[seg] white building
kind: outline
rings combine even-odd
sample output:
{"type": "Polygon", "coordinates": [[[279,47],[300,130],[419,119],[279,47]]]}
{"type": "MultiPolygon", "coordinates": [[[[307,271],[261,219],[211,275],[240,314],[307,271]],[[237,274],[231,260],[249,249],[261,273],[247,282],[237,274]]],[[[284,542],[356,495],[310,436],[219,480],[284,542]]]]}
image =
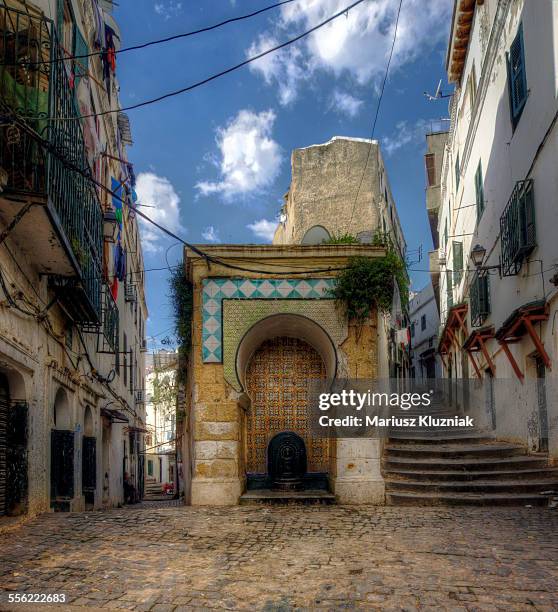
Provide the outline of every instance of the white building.
{"type": "Polygon", "coordinates": [[[160,492],[163,486],[176,483],[176,374],[178,363],[178,354],[174,352],[161,351],[146,356],[146,426],[147,432],[145,437],[146,447],[146,462],[145,477],[146,491],[153,492],[160,492]]]}
{"type": "Polygon", "coordinates": [[[143,283],[143,260],[136,216],[133,210],[133,170],[126,157],[126,145],[131,143],[129,121],[121,112],[82,119],[78,117],[118,107],[118,85],[112,51],[119,46],[120,33],[111,14],[112,3],[102,0],[38,0],[31,2],[8,0],[1,7],[0,105],[10,124],[0,131],[0,515],[109,506],[123,503],[123,476],[127,472],[137,490],[143,486],[143,443],[144,417],[142,404],[144,328],[147,313],[143,283]],[[104,54],[72,61],[60,59],[69,55],[85,55],[99,48],[104,54]],[[125,205],[106,191],[119,191],[125,205]],[[74,169],[86,170],[85,176],[74,169]]]}
{"type": "Polygon", "coordinates": [[[551,0],[456,0],[447,58],[448,79],[456,86],[450,106],[451,126],[443,161],[438,229],[440,275],[441,334],[440,346],[446,377],[483,379],[487,386],[487,402],[494,411],[497,431],[504,436],[526,442],[533,449],[558,454],[558,408],[556,399],[557,316],[558,214],[558,3],[551,0]],[[479,267],[473,265],[472,251],[479,267]]]}
{"type": "Polygon", "coordinates": [[[441,361],[437,352],[439,324],[439,316],[433,288],[431,282],[420,291],[411,296],[409,307],[411,349],[410,353],[411,363],[411,377],[419,379],[433,379],[441,376],[441,361]]]}

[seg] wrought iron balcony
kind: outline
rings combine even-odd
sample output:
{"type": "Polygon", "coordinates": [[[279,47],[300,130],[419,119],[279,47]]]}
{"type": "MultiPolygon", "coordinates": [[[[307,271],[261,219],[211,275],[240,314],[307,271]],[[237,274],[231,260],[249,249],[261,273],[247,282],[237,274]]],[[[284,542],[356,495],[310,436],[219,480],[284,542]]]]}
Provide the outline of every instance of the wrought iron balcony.
{"type": "Polygon", "coordinates": [[[8,126],[0,130],[0,166],[7,174],[7,183],[0,197],[0,214],[2,223],[7,225],[24,206],[31,202],[31,207],[14,229],[13,238],[41,272],[52,276],[54,284],[78,321],[87,322],[100,322],[101,313],[102,253],[102,212],[96,189],[87,178],[69,169],[60,157],[83,169],[88,167],[87,152],[74,89],[69,80],[67,62],[62,61],[62,52],[57,40],[53,21],[38,13],[26,12],[0,5],[0,113],[7,120],[8,126]],[[36,135],[9,122],[13,114],[17,115],[36,135]],[[47,150],[41,140],[45,140],[56,154],[47,150]]]}
{"type": "Polygon", "coordinates": [[[534,186],[533,179],[518,181],[500,220],[501,238],[501,259],[503,276],[512,276],[518,274],[524,261],[536,246],[535,208],[534,201],[534,186]]]}

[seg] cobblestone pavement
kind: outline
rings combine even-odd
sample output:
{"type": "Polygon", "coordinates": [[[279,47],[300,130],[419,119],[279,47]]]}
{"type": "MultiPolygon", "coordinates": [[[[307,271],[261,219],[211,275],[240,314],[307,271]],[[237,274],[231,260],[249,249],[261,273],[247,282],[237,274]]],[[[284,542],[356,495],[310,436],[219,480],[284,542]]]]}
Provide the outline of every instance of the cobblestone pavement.
{"type": "MultiPolygon", "coordinates": [[[[14,532],[0,536],[0,598],[5,602],[9,591],[36,593],[49,591],[66,593],[72,606],[161,612],[205,609],[258,610],[328,609],[435,610],[558,610],[558,512],[546,509],[532,508],[491,509],[471,508],[344,507],[340,506],[195,508],[173,506],[161,507],[137,507],[81,514],[47,514],[32,520],[14,532]]],[[[47,609],[37,604],[29,610],[47,609]]]]}

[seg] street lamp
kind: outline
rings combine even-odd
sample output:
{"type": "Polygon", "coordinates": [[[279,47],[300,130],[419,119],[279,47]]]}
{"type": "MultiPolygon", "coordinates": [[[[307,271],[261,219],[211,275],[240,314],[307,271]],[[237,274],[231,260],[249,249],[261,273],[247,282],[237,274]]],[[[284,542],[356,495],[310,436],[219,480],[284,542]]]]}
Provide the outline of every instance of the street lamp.
{"type": "Polygon", "coordinates": [[[479,269],[482,265],[486,254],[486,249],[478,243],[471,251],[470,256],[475,268],[479,269]]]}
{"type": "Polygon", "coordinates": [[[104,213],[103,224],[103,236],[104,240],[108,242],[115,243],[118,235],[119,228],[119,224],[115,214],[113,210],[108,210],[104,213]]]}
{"type": "Polygon", "coordinates": [[[470,255],[472,261],[474,265],[477,272],[486,272],[490,270],[498,270],[501,276],[501,264],[493,265],[489,266],[483,265],[486,255],[486,249],[479,244],[475,244],[477,245],[471,250],[470,255]]]}

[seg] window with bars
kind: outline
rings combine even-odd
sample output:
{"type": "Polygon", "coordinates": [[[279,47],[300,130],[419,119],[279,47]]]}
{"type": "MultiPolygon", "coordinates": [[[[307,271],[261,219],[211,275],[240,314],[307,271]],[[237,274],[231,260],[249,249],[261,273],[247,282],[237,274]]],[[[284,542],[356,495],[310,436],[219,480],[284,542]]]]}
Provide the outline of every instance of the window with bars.
{"type": "Polygon", "coordinates": [[[490,313],[490,303],[489,278],[488,274],[480,275],[476,273],[471,284],[469,297],[470,299],[471,323],[474,328],[482,325],[490,313]]]}
{"type": "Polygon", "coordinates": [[[523,29],[522,24],[519,27],[518,32],[510,47],[510,50],[507,57],[509,93],[510,100],[511,118],[514,129],[518,123],[524,108],[528,95],[524,47],[523,29]]]}
{"type": "Polygon", "coordinates": [[[534,190],[534,184],[533,179],[517,182],[511,197],[500,219],[501,247],[502,275],[507,276],[517,275],[523,262],[536,246],[536,236],[534,190]]]}
{"type": "Polygon", "coordinates": [[[483,182],[482,163],[480,160],[475,174],[475,191],[476,199],[477,221],[481,217],[484,211],[485,207],[484,186],[483,182]]]}

